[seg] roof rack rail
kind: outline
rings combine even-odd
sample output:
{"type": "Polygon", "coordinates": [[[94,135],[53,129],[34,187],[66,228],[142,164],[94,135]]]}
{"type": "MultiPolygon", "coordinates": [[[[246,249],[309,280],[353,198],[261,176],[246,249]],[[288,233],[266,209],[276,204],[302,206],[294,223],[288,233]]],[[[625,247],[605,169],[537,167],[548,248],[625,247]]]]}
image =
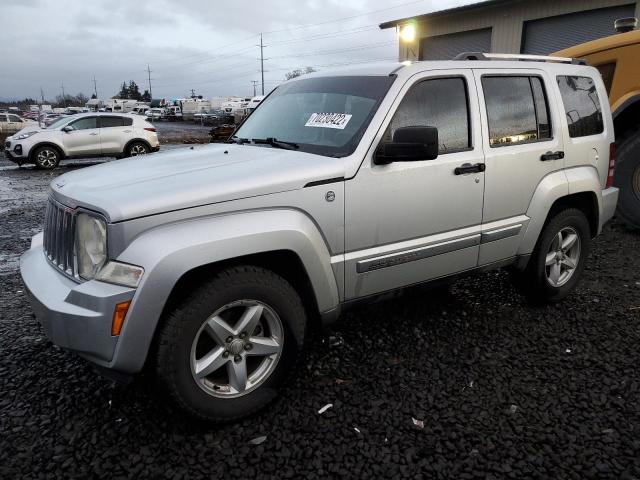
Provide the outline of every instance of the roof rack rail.
{"type": "Polygon", "coordinates": [[[547,62],[564,63],[578,65],[587,65],[587,63],[584,59],[580,59],[565,57],[543,56],[539,55],[517,54],[490,53],[478,52],[463,52],[454,57],[453,60],[509,60],[530,61],[547,62]]]}

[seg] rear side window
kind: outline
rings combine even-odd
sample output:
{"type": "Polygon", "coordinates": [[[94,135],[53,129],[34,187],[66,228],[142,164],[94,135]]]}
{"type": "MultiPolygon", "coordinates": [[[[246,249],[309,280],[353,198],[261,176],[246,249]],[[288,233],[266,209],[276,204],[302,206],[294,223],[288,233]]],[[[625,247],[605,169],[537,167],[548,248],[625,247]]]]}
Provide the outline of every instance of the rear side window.
{"type": "Polygon", "coordinates": [[[569,130],[569,134],[572,138],[595,135],[603,132],[604,128],[600,102],[597,93],[595,83],[592,78],[575,76],[558,76],[557,80],[561,94],[567,120],[569,130]]]}
{"type": "Polygon", "coordinates": [[[115,127],[119,127],[123,126],[123,121],[122,117],[112,116],[101,116],[100,119],[100,127],[103,128],[115,127]]]}
{"type": "Polygon", "coordinates": [[[551,127],[548,106],[544,88],[541,78],[534,76],[482,76],[482,82],[488,121],[490,147],[498,147],[519,144],[542,140],[551,138],[551,127]]]}
{"type": "Polygon", "coordinates": [[[133,119],[128,117],[123,117],[122,120],[122,125],[125,126],[131,126],[133,123],[133,119]]]}
{"type": "Polygon", "coordinates": [[[389,141],[393,138],[393,134],[397,128],[411,126],[432,126],[438,128],[439,144],[439,153],[444,154],[468,149],[472,147],[471,140],[467,90],[465,80],[460,77],[425,80],[413,86],[403,99],[394,116],[385,135],[385,141],[389,141]]]}

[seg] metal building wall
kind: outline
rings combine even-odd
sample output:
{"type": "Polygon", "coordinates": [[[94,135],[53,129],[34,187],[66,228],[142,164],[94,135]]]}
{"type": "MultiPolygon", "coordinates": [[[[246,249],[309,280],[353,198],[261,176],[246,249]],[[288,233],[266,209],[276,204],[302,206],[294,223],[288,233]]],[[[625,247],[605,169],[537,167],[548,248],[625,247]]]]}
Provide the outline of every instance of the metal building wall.
{"type": "Polygon", "coordinates": [[[408,45],[400,42],[400,60],[417,60],[419,56],[419,47],[421,38],[464,31],[488,28],[492,28],[492,37],[491,48],[492,52],[520,53],[523,31],[523,22],[553,16],[606,7],[624,5],[636,3],[636,17],[640,11],[640,0],[572,0],[514,0],[514,1],[485,6],[448,14],[436,14],[423,19],[418,18],[416,41],[408,45]]]}

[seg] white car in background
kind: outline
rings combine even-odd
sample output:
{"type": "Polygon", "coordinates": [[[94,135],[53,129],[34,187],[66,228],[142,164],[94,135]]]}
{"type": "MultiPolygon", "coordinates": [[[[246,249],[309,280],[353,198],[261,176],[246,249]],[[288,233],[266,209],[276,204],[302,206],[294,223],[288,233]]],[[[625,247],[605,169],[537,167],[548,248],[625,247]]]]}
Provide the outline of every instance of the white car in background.
{"type": "Polygon", "coordinates": [[[15,114],[9,113],[0,113],[0,134],[4,134],[8,133],[10,134],[15,133],[24,128],[28,124],[22,118],[15,114]]]}
{"type": "Polygon", "coordinates": [[[154,120],[158,120],[162,118],[166,113],[166,109],[162,108],[151,108],[147,110],[146,110],[145,114],[147,118],[154,120]]]}
{"type": "Polygon", "coordinates": [[[47,169],[55,168],[62,158],[101,156],[125,157],[145,154],[159,150],[160,145],[155,128],[143,118],[127,114],[99,113],[86,113],[60,118],[48,127],[27,127],[6,139],[4,151],[6,157],[17,164],[34,163],[38,168],[47,169]]]}

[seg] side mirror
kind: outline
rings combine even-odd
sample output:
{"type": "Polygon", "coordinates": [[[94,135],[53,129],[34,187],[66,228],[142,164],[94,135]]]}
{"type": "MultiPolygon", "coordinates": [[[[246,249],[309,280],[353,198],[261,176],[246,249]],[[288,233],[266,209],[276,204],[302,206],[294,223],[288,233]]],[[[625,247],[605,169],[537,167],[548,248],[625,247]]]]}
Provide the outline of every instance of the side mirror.
{"type": "Polygon", "coordinates": [[[410,126],[396,129],[394,133],[392,142],[386,143],[381,143],[378,147],[374,156],[374,163],[380,165],[401,161],[411,161],[432,160],[438,157],[439,144],[438,139],[438,131],[436,127],[424,126],[410,126]]]}
{"type": "Polygon", "coordinates": [[[68,125],[64,127],[63,126],[62,131],[63,131],[68,133],[76,129],[72,126],[68,125]]]}

